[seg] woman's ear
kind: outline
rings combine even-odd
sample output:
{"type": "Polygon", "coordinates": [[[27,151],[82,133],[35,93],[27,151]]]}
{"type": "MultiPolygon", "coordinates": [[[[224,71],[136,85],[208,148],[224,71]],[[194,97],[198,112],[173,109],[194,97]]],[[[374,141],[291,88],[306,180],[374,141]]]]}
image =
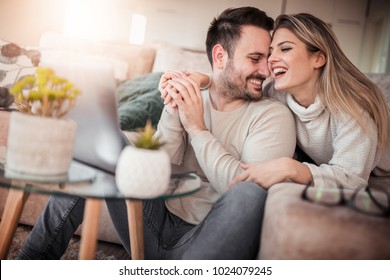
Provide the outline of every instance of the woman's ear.
{"type": "Polygon", "coordinates": [[[223,47],[219,44],[217,44],[213,47],[212,51],[213,65],[216,69],[223,69],[224,67],[224,58],[227,54],[223,47]]]}
{"type": "Polygon", "coordinates": [[[319,51],[316,53],[315,68],[320,68],[324,66],[326,62],[326,58],[324,53],[321,51],[319,51]]]}

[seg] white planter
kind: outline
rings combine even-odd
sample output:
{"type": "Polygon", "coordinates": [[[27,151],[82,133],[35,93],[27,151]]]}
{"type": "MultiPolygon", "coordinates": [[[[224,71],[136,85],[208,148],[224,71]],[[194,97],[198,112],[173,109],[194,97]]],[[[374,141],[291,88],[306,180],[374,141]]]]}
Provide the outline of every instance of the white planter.
{"type": "Polygon", "coordinates": [[[75,121],[35,116],[12,111],[10,118],[7,146],[6,168],[10,171],[29,175],[49,177],[51,176],[56,177],[66,175],[70,166],[72,159],[74,142],[77,125],[75,121]]]}
{"type": "Polygon", "coordinates": [[[171,170],[170,160],[168,154],[163,150],[151,150],[136,148],[128,145],[122,152],[119,158],[116,169],[116,184],[120,192],[127,196],[138,198],[152,198],[157,197],[165,193],[169,186],[171,170]]]}

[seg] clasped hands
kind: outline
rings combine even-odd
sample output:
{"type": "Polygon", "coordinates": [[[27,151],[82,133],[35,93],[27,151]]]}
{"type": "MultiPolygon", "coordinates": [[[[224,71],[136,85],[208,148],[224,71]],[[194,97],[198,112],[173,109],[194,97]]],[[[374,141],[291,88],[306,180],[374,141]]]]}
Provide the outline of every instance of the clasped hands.
{"type": "Polygon", "coordinates": [[[159,89],[161,93],[161,98],[163,98],[165,106],[171,110],[177,110],[182,124],[191,138],[197,133],[201,131],[207,130],[207,129],[204,123],[204,113],[203,100],[199,83],[195,81],[187,71],[170,71],[163,74],[159,83],[159,89]]]}

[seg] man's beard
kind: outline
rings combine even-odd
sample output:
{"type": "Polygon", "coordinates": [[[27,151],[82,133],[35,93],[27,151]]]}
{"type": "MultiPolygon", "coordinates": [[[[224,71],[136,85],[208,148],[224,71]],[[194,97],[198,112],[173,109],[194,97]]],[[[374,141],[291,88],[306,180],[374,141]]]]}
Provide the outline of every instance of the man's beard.
{"type": "Polygon", "coordinates": [[[265,80],[267,78],[259,74],[253,74],[247,77],[244,85],[240,84],[240,79],[235,70],[232,59],[229,59],[227,63],[224,75],[222,78],[222,86],[221,93],[227,98],[234,100],[239,99],[243,99],[249,101],[257,101],[261,99],[263,95],[261,90],[255,93],[250,92],[247,86],[248,80],[252,78],[257,79],[265,80]]]}

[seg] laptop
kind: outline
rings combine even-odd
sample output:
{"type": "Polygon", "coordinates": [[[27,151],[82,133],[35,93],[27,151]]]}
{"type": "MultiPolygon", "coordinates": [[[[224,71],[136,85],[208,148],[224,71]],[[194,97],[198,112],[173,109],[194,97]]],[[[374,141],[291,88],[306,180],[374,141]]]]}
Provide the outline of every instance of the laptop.
{"type": "MultiPolygon", "coordinates": [[[[77,161],[114,175],[116,169],[116,165],[120,155],[125,146],[130,145],[129,141],[120,128],[118,114],[118,103],[116,95],[116,83],[112,66],[108,64],[96,63],[91,63],[89,60],[88,63],[79,62],[62,64],[58,63],[42,63],[41,67],[49,67],[53,69],[58,76],[66,78],[76,86],[81,92],[77,98],[75,107],[69,112],[68,117],[74,120],[78,123],[76,134],[73,154],[73,158],[77,161]]],[[[172,178],[184,176],[196,172],[179,165],[171,164],[171,174],[172,178]]]]}
{"type": "Polygon", "coordinates": [[[117,110],[116,85],[112,66],[108,64],[96,63],[89,62],[87,63],[78,62],[76,63],[45,63],[40,66],[52,68],[58,76],[66,78],[76,86],[81,92],[77,98],[75,107],[69,112],[68,117],[76,121],[78,125],[76,133],[73,155],[75,160],[104,171],[114,174],[119,156],[125,146],[129,144],[126,138],[120,129],[117,110]]]}

